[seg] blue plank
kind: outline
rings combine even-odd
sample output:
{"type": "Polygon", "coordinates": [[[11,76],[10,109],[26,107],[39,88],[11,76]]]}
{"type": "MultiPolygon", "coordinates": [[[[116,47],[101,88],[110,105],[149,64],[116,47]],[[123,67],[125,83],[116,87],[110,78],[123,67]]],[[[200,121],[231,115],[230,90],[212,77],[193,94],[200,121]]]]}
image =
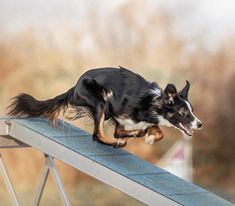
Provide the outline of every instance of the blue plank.
{"type": "Polygon", "coordinates": [[[234,206],[234,204],[213,194],[209,192],[204,192],[206,193],[195,193],[184,195],[186,194],[180,195],[176,195],[170,196],[171,198],[172,199],[182,204],[182,205],[193,206],[234,206]]]}
{"type": "Polygon", "coordinates": [[[183,194],[192,193],[199,193],[206,192],[206,190],[205,190],[178,177],[168,172],[167,173],[159,174],[149,174],[138,176],[140,175],[129,175],[128,177],[133,180],[155,191],[165,195],[183,194]]]}
{"type": "Polygon", "coordinates": [[[162,169],[158,168],[151,164],[145,161],[140,159],[137,157],[133,155],[128,153],[127,155],[108,155],[94,156],[90,156],[89,158],[110,169],[125,176],[133,174],[141,174],[141,175],[145,174],[149,174],[166,173],[166,171],[162,169]]]}
{"type": "Polygon", "coordinates": [[[54,141],[59,143],[64,146],[73,150],[74,151],[87,157],[98,155],[115,155],[120,154],[118,155],[129,154],[125,151],[120,149],[114,149],[113,147],[102,145],[99,143],[92,141],[92,139],[91,135],[87,135],[89,136],[75,137],[52,137],[51,139],[55,140],[54,141]]]}
{"type": "Polygon", "coordinates": [[[115,149],[109,146],[102,145],[98,143],[92,141],[91,136],[86,132],[65,122],[60,121],[58,122],[59,126],[55,128],[51,126],[49,121],[41,118],[32,118],[28,119],[17,119],[16,122],[41,134],[48,137],[53,140],[61,144],[66,147],[71,149],[95,161],[108,167],[109,168],[122,174],[134,174],[157,173],[162,173],[166,171],[158,169],[154,166],[146,162],[145,162],[121,149],[115,149]],[[142,165],[139,165],[140,161],[142,161],[142,165]]]}
{"type": "Polygon", "coordinates": [[[57,127],[52,127],[50,122],[48,120],[40,118],[31,118],[29,119],[18,119],[15,121],[23,126],[24,126],[37,132],[38,133],[43,135],[62,145],[75,151],[87,157],[93,155],[98,155],[121,154],[128,154],[124,150],[116,149],[113,148],[108,146],[102,145],[96,142],[92,141],[92,138],[90,134],[84,131],[65,122],[59,121],[57,121],[57,127]]]}

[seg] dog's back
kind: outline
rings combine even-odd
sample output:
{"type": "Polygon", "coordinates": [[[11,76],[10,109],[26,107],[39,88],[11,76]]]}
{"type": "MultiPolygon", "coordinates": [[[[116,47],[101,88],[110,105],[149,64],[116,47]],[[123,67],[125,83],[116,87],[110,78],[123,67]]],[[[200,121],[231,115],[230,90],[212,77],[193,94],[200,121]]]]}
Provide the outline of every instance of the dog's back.
{"type": "MultiPolygon", "coordinates": [[[[106,110],[106,118],[113,116],[117,116],[123,114],[129,114],[133,112],[133,108],[137,105],[143,96],[152,89],[159,87],[155,84],[151,83],[147,81],[141,76],[131,71],[121,67],[119,68],[103,68],[90,70],[82,75],[80,79],[79,79],[75,88],[75,95],[82,97],[83,96],[87,96],[86,92],[88,87],[89,93],[97,93],[98,88],[96,87],[87,86],[86,83],[90,80],[95,80],[96,84],[103,88],[107,92],[113,95],[112,96],[109,101],[109,105],[106,110]]],[[[75,104],[79,102],[75,97],[75,104]]]]}

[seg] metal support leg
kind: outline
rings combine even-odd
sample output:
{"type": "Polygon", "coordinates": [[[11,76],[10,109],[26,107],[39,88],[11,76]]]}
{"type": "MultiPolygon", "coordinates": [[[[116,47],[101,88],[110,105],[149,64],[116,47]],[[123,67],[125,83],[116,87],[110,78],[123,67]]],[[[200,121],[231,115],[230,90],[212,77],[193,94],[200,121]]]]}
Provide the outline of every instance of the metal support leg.
{"type": "Polygon", "coordinates": [[[33,206],[39,206],[40,201],[42,196],[43,191],[45,187],[46,182],[49,174],[49,168],[47,164],[48,163],[45,163],[42,174],[40,180],[37,192],[36,193],[35,200],[34,198],[33,206]]]}
{"type": "Polygon", "coordinates": [[[54,182],[55,180],[56,186],[57,188],[62,201],[65,206],[69,206],[71,205],[66,194],[64,190],[64,187],[62,183],[61,179],[57,170],[54,162],[53,157],[49,156],[50,155],[45,155],[45,159],[46,159],[39,185],[34,201],[33,206],[39,206],[39,205],[43,191],[45,187],[46,182],[49,174],[49,172],[51,172],[54,182]]]}
{"type": "Polygon", "coordinates": [[[8,193],[9,193],[12,204],[12,205],[17,206],[19,206],[19,204],[16,194],[14,190],[11,182],[7,173],[6,169],[4,165],[4,163],[2,159],[1,154],[0,155],[0,172],[3,178],[4,183],[5,183],[8,193]]]}

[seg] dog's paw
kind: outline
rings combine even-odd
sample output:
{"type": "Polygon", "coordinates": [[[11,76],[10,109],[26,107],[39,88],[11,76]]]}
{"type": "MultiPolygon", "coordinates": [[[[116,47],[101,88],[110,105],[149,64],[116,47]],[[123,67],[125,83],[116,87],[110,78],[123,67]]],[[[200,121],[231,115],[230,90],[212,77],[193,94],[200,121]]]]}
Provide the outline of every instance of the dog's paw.
{"type": "Polygon", "coordinates": [[[157,140],[156,136],[154,135],[146,135],[145,138],[145,142],[148,144],[152,144],[156,142],[157,140]]]}
{"type": "Polygon", "coordinates": [[[126,139],[122,139],[118,138],[116,143],[117,144],[113,146],[116,148],[121,148],[126,146],[127,144],[127,140],[126,139]]]}
{"type": "Polygon", "coordinates": [[[126,146],[127,142],[127,138],[120,138],[116,139],[112,138],[103,138],[103,139],[99,137],[98,137],[95,135],[92,136],[93,141],[95,141],[103,145],[112,146],[116,148],[120,148],[126,146]]]}

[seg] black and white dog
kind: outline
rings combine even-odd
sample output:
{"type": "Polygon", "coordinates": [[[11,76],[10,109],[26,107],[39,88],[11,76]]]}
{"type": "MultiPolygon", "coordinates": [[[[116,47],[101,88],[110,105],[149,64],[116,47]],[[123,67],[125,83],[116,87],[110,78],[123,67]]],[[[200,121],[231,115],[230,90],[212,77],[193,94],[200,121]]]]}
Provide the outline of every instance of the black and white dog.
{"type": "Polygon", "coordinates": [[[163,136],[157,126],[160,125],[173,126],[188,135],[192,137],[192,130],[201,128],[202,124],[193,113],[193,109],[188,99],[188,94],[190,86],[188,80],[185,86],[179,93],[173,84],[168,84],[164,90],[159,87],[157,83],[146,81],[143,77],[124,68],[119,68],[102,68],[89,70],[81,76],[76,85],[63,94],[56,96],[55,98],[43,101],[39,101],[27,94],[21,94],[13,98],[11,105],[8,106],[9,114],[13,116],[30,117],[44,117],[55,120],[61,110],[65,110],[70,106],[75,108],[75,114],[72,119],[80,118],[86,115],[90,115],[94,120],[94,126],[93,139],[103,144],[111,145],[117,147],[122,147],[126,145],[127,141],[127,137],[137,137],[144,136],[148,131],[150,136],[156,131],[161,136],[156,138],[160,140],[163,136]],[[107,137],[104,131],[104,120],[112,119],[116,124],[115,134],[114,137],[107,137]]]}

